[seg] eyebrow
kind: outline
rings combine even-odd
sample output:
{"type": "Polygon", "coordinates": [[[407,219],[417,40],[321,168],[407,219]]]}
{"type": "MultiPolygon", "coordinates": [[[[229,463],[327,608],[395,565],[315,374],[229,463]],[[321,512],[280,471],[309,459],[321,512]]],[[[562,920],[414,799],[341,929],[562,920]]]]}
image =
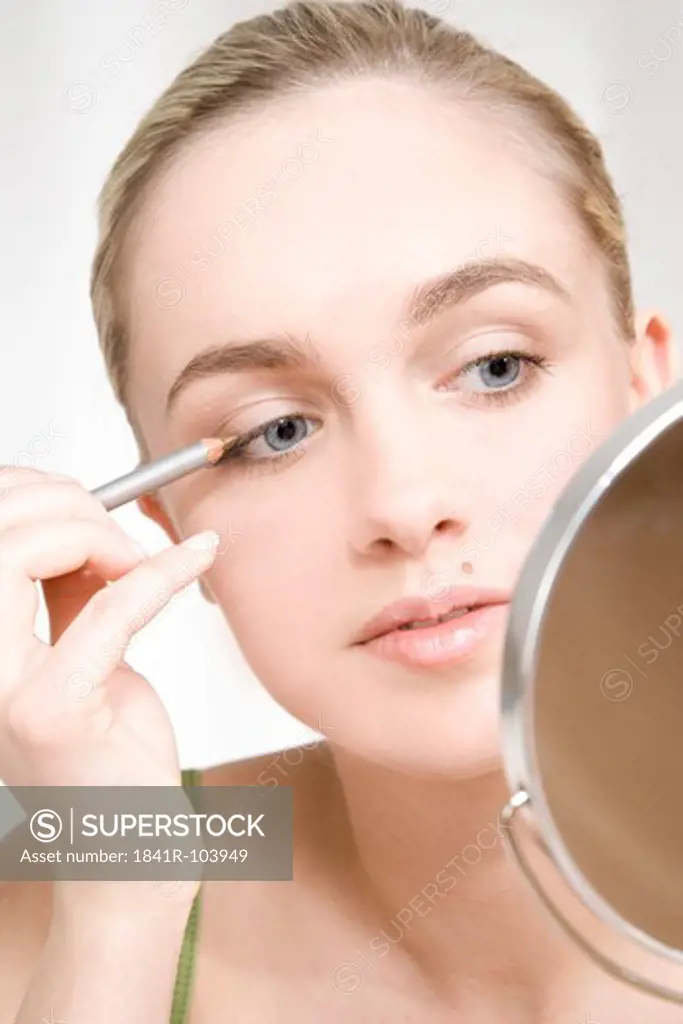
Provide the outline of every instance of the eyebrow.
{"type": "MultiPolygon", "coordinates": [[[[571,302],[571,297],[562,284],[544,267],[523,260],[497,258],[493,259],[470,260],[453,270],[421,284],[410,295],[405,316],[400,322],[412,321],[414,327],[423,326],[443,311],[461,304],[493,286],[505,283],[518,283],[541,288],[566,302],[571,302]]],[[[319,365],[319,357],[307,334],[303,339],[289,333],[255,340],[227,342],[210,348],[194,356],[177,375],[167,395],[166,414],[170,413],[182,393],[194,382],[221,374],[261,371],[284,371],[309,370],[319,365]]]]}

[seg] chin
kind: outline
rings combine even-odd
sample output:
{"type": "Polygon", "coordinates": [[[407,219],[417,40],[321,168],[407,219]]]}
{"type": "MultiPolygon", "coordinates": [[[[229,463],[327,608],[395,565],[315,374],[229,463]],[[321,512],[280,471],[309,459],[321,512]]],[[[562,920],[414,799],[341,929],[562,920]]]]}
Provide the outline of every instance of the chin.
{"type": "Polygon", "coordinates": [[[498,671],[485,675],[437,685],[407,685],[395,682],[390,693],[384,685],[379,692],[374,692],[371,683],[367,687],[364,700],[349,699],[344,708],[329,706],[329,717],[323,716],[323,721],[337,721],[337,727],[329,731],[327,738],[332,747],[338,747],[355,757],[408,775],[463,779],[485,776],[502,771],[500,682],[498,671]]]}

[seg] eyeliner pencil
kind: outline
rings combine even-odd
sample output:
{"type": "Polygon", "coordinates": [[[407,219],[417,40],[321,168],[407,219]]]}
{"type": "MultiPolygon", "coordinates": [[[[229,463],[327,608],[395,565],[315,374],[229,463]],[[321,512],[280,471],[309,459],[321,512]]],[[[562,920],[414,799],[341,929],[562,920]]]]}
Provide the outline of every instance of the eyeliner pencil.
{"type": "Polygon", "coordinates": [[[102,502],[106,510],[112,510],[138,498],[145,494],[180,478],[201,468],[210,468],[218,464],[238,439],[236,437],[222,438],[206,438],[152,462],[144,464],[125,475],[95,489],[91,493],[102,502]]]}

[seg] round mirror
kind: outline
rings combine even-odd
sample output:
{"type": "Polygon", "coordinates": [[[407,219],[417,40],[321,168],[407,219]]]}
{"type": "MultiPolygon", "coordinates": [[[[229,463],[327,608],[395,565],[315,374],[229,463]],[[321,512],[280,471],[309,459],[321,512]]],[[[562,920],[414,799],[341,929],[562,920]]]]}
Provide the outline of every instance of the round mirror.
{"type": "Polygon", "coordinates": [[[666,998],[683,1000],[683,387],[679,383],[629,418],[583,465],[557,501],[526,562],[516,588],[506,638],[503,679],[503,735],[506,775],[514,796],[507,809],[510,846],[536,889],[585,951],[612,973],[666,998]],[[607,928],[599,940],[566,918],[531,864],[528,850],[535,840],[592,918],[607,928]],[[516,826],[522,816],[531,827],[525,840],[516,826]]]}

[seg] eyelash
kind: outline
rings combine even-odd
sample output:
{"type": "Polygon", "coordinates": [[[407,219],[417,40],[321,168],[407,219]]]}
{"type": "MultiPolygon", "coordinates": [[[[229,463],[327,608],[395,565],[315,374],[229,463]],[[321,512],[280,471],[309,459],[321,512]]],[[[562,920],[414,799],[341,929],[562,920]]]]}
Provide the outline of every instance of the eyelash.
{"type": "MultiPolygon", "coordinates": [[[[247,449],[249,444],[260,437],[264,436],[270,427],[280,422],[299,419],[312,422],[317,422],[314,418],[301,412],[293,412],[283,416],[275,417],[238,436],[237,440],[221,462],[226,467],[231,466],[247,471],[263,469],[278,469],[289,463],[293,459],[297,460],[305,454],[306,449],[302,447],[302,442],[305,438],[295,444],[292,448],[271,456],[255,456],[248,453],[247,449]]],[[[224,436],[219,429],[216,436],[224,436]]],[[[316,431],[312,431],[306,437],[310,437],[316,431]]]]}
{"type": "MultiPolygon", "coordinates": [[[[251,442],[265,435],[269,428],[279,422],[298,419],[316,422],[312,417],[297,411],[283,416],[275,417],[238,436],[237,440],[222,462],[225,468],[231,466],[245,471],[264,469],[279,469],[302,457],[307,452],[300,441],[292,448],[271,456],[253,456],[248,453],[247,448],[251,442]]],[[[511,358],[540,370],[550,371],[548,362],[544,357],[512,350],[492,352],[471,361],[447,380],[460,378],[473,369],[499,359],[511,358]]],[[[519,400],[529,387],[533,387],[537,381],[537,376],[533,375],[520,385],[515,382],[507,388],[494,389],[487,392],[473,392],[468,399],[476,404],[483,401],[490,404],[503,405],[519,400]]],[[[216,436],[224,436],[224,432],[219,429],[216,436]]],[[[441,390],[450,390],[447,386],[441,390]]]]}

